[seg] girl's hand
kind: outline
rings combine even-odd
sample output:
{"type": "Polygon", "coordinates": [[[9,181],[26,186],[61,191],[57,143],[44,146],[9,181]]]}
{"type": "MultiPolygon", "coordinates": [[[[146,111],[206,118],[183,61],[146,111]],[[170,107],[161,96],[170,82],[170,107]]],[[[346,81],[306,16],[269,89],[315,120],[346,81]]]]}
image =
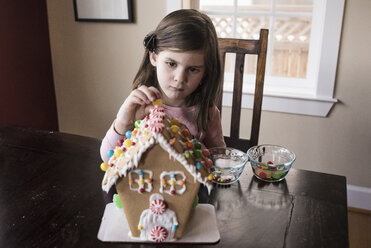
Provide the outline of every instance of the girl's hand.
{"type": "Polygon", "coordinates": [[[120,108],[118,112],[114,126],[115,129],[118,133],[123,134],[132,128],[135,121],[139,119],[143,119],[145,115],[147,115],[152,107],[152,102],[157,99],[161,98],[161,94],[159,90],[154,87],[148,87],[143,85],[138,88],[132,91],[126,99],[120,108]]]}

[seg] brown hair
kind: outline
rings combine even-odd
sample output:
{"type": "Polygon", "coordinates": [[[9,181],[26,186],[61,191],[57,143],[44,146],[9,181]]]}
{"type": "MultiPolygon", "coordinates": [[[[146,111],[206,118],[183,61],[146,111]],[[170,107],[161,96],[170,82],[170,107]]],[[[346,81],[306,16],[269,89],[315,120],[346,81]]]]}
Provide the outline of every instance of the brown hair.
{"type": "Polygon", "coordinates": [[[203,50],[205,55],[205,74],[198,88],[187,98],[187,106],[196,106],[195,118],[199,130],[207,130],[209,118],[209,108],[216,104],[221,90],[221,66],[218,48],[218,44],[217,35],[213,24],[210,18],[205,14],[193,9],[183,9],[168,14],[159,24],[155,30],[146,36],[144,43],[146,49],[138,72],[135,77],[133,84],[133,89],[137,88],[141,85],[159,87],[156,72],[150,62],[149,57],[149,51],[158,53],[164,50],[192,51],[197,50],[203,50]]]}

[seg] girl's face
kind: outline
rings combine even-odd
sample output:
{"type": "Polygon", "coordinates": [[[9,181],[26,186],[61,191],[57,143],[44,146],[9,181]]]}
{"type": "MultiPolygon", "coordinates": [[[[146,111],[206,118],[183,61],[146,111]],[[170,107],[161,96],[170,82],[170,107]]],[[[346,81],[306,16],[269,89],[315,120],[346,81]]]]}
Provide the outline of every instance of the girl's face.
{"type": "Polygon", "coordinates": [[[158,53],[158,54],[150,52],[150,60],[152,65],[156,67],[157,73],[157,77],[164,102],[169,106],[180,107],[186,106],[186,98],[196,90],[200,83],[205,73],[204,56],[204,51],[196,51],[180,52],[172,50],[165,50],[158,53]]]}

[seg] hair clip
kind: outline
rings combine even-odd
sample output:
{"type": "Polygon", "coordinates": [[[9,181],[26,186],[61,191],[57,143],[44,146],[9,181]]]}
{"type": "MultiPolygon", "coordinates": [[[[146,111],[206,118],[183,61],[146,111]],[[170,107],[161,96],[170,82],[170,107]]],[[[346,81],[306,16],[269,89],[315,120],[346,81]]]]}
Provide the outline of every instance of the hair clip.
{"type": "Polygon", "coordinates": [[[146,49],[147,49],[152,52],[155,52],[156,42],[156,36],[153,34],[147,34],[145,38],[144,37],[144,41],[143,43],[146,49]]]}

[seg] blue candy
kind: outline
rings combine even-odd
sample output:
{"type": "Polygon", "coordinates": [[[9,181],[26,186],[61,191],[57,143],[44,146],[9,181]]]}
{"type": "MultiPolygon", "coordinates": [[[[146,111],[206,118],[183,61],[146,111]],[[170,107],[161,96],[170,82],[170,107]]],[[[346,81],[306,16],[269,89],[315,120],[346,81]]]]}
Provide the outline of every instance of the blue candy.
{"type": "Polygon", "coordinates": [[[200,161],[197,161],[196,164],[196,169],[199,170],[200,170],[201,166],[201,165],[200,161]]]}
{"type": "Polygon", "coordinates": [[[113,156],[114,152],[113,150],[109,150],[107,153],[107,154],[109,158],[113,156]]]}
{"type": "Polygon", "coordinates": [[[129,131],[131,130],[127,131],[125,135],[127,139],[131,139],[131,131],[129,131]]]}

